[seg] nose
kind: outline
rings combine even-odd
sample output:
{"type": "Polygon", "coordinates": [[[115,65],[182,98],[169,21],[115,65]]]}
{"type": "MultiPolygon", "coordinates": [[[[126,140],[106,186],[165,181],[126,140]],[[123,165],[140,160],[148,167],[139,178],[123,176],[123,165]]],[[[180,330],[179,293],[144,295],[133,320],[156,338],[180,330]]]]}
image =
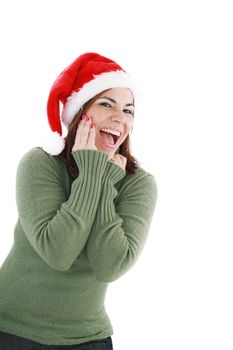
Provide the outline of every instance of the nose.
{"type": "Polygon", "coordinates": [[[124,123],[126,122],[126,118],[125,113],[121,110],[117,110],[113,112],[111,116],[112,121],[116,121],[120,123],[124,123]]]}

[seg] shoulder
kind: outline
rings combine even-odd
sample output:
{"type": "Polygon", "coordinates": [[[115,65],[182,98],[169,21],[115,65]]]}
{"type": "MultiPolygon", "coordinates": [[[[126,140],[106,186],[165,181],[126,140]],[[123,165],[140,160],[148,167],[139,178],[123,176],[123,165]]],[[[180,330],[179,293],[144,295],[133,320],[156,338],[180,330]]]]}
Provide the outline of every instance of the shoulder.
{"type": "Polygon", "coordinates": [[[138,183],[142,183],[140,184],[147,182],[148,184],[148,182],[152,184],[157,187],[157,183],[154,175],[143,168],[144,167],[139,166],[138,167],[136,170],[135,174],[130,174],[126,176],[126,181],[133,184],[138,183]]]}
{"type": "Polygon", "coordinates": [[[127,174],[122,183],[121,182],[121,187],[119,192],[124,191],[122,192],[128,191],[126,192],[136,193],[134,194],[141,192],[147,193],[147,194],[157,198],[158,192],[158,188],[156,180],[154,175],[146,170],[140,166],[136,169],[136,170],[135,174],[127,174]]]}
{"type": "Polygon", "coordinates": [[[58,172],[62,171],[62,165],[61,158],[57,156],[53,156],[44,151],[41,147],[33,147],[24,154],[21,158],[18,165],[18,171],[22,170],[23,168],[25,171],[36,172],[40,172],[47,171],[58,172]]]}
{"type": "Polygon", "coordinates": [[[50,155],[46,152],[40,147],[34,147],[29,150],[22,156],[21,161],[34,161],[36,160],[47,161],[51,160],[55,157],[50,155]]]}

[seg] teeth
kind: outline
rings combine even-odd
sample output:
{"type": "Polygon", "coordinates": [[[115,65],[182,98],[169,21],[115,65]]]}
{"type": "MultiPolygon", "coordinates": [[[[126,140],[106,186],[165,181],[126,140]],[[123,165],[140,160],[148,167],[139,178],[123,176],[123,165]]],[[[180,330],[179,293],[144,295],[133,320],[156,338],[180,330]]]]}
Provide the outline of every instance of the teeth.
{"type": "Polygon", "coordinates": [[[102,131],[113,134],[113,135],[120,136],[121,134],[121,132],[111,129],[105,128],[101,129],[102,131]]]}

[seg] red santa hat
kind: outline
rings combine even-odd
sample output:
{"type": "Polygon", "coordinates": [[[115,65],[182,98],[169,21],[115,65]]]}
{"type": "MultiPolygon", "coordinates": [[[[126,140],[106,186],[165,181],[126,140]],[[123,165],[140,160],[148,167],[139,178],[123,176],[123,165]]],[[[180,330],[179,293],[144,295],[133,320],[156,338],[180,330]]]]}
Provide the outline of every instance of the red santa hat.
{"type": "Polygon", "coordinates": [[[109,88],[124,87],[129,88],[134,94],[134,85],[130,76],[124,71],[122,67],[112,60],[100,55],[96,53],[86,53],[80,56],[65,69],[57,78],[51,88],[47,104],[47,111],[48,121],[52,132],[43,148],[48,153],[52,155],[57,155],[61,153],[65,146],[65,142],[62,136],[62,129],[61,120],[66,127],[67,127],[84,104],[99,93],[109,88]],[[60,102],[63,104],[63,108],[61,116],[60,115],[60,102]]]}

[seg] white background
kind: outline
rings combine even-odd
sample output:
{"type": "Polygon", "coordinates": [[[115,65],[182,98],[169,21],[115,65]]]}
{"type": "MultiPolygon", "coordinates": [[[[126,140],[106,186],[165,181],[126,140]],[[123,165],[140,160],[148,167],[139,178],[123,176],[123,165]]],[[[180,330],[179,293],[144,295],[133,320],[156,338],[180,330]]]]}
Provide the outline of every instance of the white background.
{"type": "Polygon", "coordinates": [[[148,240],[143,252],[136,265],[125,275],[109,285],[106,302],[106,308],[114,328],[113,343],[116,350],[138,350],[147,349],[166,350],[177,349],[182,350],[233,349],[233,300],[232,269],[233,265],[232,212],[233,206],[232,127],[233,58],[232,37],[233,31],[231,1],[198,0],[194,1],[102,1],[58,1],[9,1],[1,1],[0,16],[1,51],[0,60],[1,136],[1,177],[0,264],[4,261],[13,242],[13,231],[17,216],[15,201],[15,173],[19,159],[29,148],[40,145],[42,135],[47,128],[46,103],[50,88],[57,75],[81,53],[95,51],[115,60],[131,74],[141,88],[141,97],[136,109],[134,128],[131,138],[132,152],[146,170],[154,174],[159,190],[158,200],[148,240]]]}

